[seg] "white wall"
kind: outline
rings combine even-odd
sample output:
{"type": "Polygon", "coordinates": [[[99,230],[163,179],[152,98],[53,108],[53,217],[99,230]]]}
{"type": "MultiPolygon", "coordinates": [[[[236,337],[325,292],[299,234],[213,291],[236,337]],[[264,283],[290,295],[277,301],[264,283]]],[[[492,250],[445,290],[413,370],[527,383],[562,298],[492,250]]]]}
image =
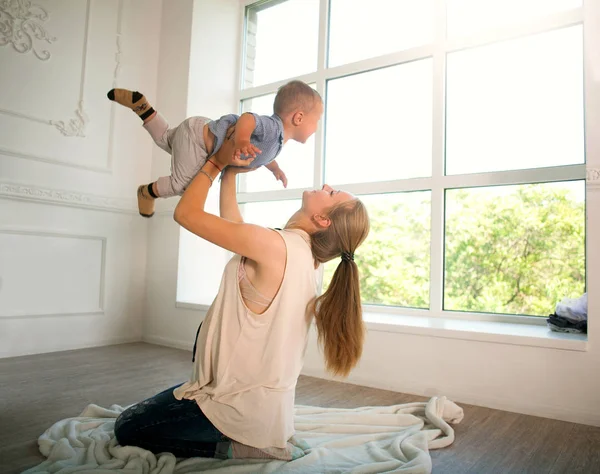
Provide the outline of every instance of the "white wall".
{"type": "MultiPolygon", "coordinates": [[[[181,0],[163,10],[159,67],[158,108],[172,124],[177,124],[187,116],[198,115],[216,117],[238,110],[235,95],[237,88],[237,49],[240,39],[240,20],[237,0],[181,0]]],[[[144,341],[191,349],[198,324],[205,313],[176,306],[180,229],[172,217],[178,198],[172,198],[160,202],[160,210],[152,220],[149,231],[147,292],[144,325],[144,341]]],[[[204,252],[207,257],[197,259],[197,272],[223,265],[223,255],[219,249],[196,238],[184,235],[185,244],[196,248],[197,254],[204,252]]],[[[153,177],[169,173],[169,155],[155,148],[153,166],[153,177]]],[[[218,185],[214,185],[209,195],[208,208],[217,211],[218,185]]]]}
{"type": "MultiPolygon", "coordinates": [[[[42,19],[33,20],[45,30],[50,42],[33,38],[33,48],[10,43],[0,48],[0,318],[0,357],[46,352],[137,340],[141,340],[147,232],[147,222],[137,215],[135,192],[137,184],[149,181],[151,144],[137,119],[130,111],[110,104],[105,93],[115,85],[137,89],[155,95],[161,1],[87,0],[37,0],[29,8],[43,7],[42,19]]],[[[17,29],[24,18],[14,12],[17,29]]]]}

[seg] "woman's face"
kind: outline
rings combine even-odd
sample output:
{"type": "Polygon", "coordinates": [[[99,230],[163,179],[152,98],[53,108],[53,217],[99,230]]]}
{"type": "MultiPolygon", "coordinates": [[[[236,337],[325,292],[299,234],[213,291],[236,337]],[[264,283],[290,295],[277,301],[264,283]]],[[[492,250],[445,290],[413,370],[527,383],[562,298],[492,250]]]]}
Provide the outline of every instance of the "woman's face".
{"type": "Polygon", "coordinates": [[[307,216],[311,217],[315,215],[324,215],[328,209],[337,204],[355,199],[355,196],[350,193],[334,189],[326,184],[320,190],[304,191],[302,197],[302,209],[307,216]]]}

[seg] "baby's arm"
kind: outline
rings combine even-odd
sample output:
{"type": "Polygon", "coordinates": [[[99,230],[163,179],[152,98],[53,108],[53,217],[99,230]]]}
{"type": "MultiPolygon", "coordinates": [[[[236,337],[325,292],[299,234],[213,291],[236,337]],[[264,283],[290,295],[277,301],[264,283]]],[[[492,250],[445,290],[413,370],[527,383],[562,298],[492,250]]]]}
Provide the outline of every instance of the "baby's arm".
{"type": "Polygon", "coordinates": [[[274,160],[264,166],[273,173],[280,169],[278,163],[274,160]]]}
{"type": "Polygon", "coordinates": [[[285,189],[287,186],[287,178],[285,174],[281,169],[278,164],[275,160],[274,160],[264,166],[272,172],[276,179],[281,181],[285,189]]]}
{"type": "Polygon", "coordinates": [[[256,127],[256,121],[252,113],[245,113],[237,120],[235,127],[234,150],[234,155],[239,158],[243,155],[254,157],[262,151],[250,143],[250,138],[256,127]]]}

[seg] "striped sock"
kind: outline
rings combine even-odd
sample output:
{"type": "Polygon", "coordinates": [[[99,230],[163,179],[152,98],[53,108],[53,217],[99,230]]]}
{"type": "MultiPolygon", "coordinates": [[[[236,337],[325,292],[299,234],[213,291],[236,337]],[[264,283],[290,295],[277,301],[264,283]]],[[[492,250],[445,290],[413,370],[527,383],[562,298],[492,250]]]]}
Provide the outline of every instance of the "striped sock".
{"type": "Polygon", "coordinates": [[[107,97],[111,100],[131,109],[143,120],[147,118],[155,112],[143,94],[137,91],[132,91],[125,89],[120,89],[112,89],[107,93],[107,97]]]}

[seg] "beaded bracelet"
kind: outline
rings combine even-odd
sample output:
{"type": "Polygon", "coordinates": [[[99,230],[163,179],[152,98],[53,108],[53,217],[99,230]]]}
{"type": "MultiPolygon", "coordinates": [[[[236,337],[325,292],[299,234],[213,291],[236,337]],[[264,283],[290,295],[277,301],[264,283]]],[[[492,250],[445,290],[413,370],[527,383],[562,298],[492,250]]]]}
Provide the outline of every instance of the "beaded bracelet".
{"type": "Polygon", "coordinates": [[[199,172],[203,174],[209,178],[211,185],[211,187],[213,183],[213,179],[208,173],[207,174],[204,170],[200,169],[199,172]]]}

